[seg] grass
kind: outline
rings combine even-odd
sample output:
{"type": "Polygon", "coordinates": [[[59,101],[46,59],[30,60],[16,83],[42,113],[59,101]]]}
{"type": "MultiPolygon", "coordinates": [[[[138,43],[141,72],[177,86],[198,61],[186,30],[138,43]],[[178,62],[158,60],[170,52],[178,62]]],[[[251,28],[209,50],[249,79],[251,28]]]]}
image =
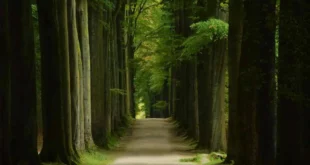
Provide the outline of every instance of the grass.
{"type": "Polygon", "coordinates": [[[81,154],[81,164],[79,165],[107,165],[113,161],[111,157],[109,156],[108,155],[106,151],[102,149],[96,149],[94,150],[89,152],[85,152],[81,154]]]}
{"type": "MultiPolygon", "coordinates": [[[[124,118],[123,122],[124,120],[123,126],[118,128],[113,134],[108,136],[107,138],[106,147],[107,150],[96,147],[89,151],[80,153],[80,163],[77,165],[107,165],[112,163],[114,158],[112,153],[109,150],[119,146],[119,143],[120,137],[124,136],[127,132],[127,128],[129,128],[132,124],[134,120],[128,117],[129,118],[124,118]]],[[[66,165],[60,162],[47,163],[43,163],[43,165],[66,165]]]]}
{"type": "Polygon", "coordinates": [[[227,155],[225,153],[217,152],[213,152],[208,155],[208,159],[211,161],[205,164],[206,165],[214,165],[223,163],[223,162],[227,155]]]}
{"type": "MultiPolygon", "coordinates": [[[[88,152],[84,152],[80,154],[80,163],[77,164],[79,165],[106,165],[110,164],[113,160],[111,156],[106,151],[102,149],[97,148],[88,152]]],[[[51,163],[43,163],[43,165],[65,165],[65,164],[58,162],[55,162],[51,163]]]]}
{"type": "Polygon", "coordinates": [[[108,136],[107,140],[108,138],[107,147],[106,145],[107,149],[109,149],[110,150],[114,148],[118,147],[119,143],[119,136],[114,134],[115,135],[113,135],[108,136]]]}
{"type": "Polygon", "coordinates": [[[180,162],[191,162],[200,163],[202,158],[201,155],[198,154],[194,157],[190,158],[186,158],[180,159],[180,162]]]}

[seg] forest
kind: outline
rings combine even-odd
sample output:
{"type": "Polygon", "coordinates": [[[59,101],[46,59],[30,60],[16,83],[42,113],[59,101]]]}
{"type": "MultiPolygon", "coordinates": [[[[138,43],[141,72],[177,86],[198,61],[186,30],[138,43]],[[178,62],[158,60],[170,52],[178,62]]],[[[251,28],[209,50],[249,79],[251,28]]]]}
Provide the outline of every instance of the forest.
{"type": "MultiPolygon", "coordinates": [[[[163,118],[171,120],[176,126],[178,131],[185,135],[197,151],[209,154],[216,152],[223,156],[218,164],[233,165],[296,165],[307,164],[310,153],[310,51],[310,2],[306,0],[0,0],[0,165],[52,165],[56,164],[75,165],[100,165],[104,163],[90,163],[95,154],[112,149],[115,143],[125,135],[135,122],[145,118],[163,118]]],[[[125,163],[124,165],[141,165],[125,163]]]]}

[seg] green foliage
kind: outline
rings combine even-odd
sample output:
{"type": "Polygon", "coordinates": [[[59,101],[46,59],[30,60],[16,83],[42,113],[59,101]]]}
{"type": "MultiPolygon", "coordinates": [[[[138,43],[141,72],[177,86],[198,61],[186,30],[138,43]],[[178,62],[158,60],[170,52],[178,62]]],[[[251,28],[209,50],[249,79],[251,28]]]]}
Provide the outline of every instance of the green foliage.
{"type": "Polygon", "coordinates": [[[172,18],[171,20],[171,15],[172,14],[162,9],[165,7],[161,4],[159,0],[138,0],[137,4],[138,8],[142,2],[146,2],[144,8],[138,18],[134,34],[135,34],[134,42],[135,52],[135,66],[136,72],[134,81],[135,83],[135,96],[137,111],[141,110],[144,111],[149,112],[152,105],[150,100],[152,96],[161,92],[168,78],[168,68],[172,65],[177,62],[177,57],[173,55],[172,50],[178,45],[182,42],[177,43],[175,38],[177,38],[171,30],[172,18]]]}
{"type": "Polygon", "coordinates": [[[211,161],[222,160],[223,160],[228,156],[224,153],[217,152],[213,152],[209,154],[208,157],[211,161]]]}
{"type": "Polygon", "coordinates": [[[161,101],[163,100],[159,101],[158,101],[154,104],[152,106],[157,109],[162,110],[166,109],[168,105],[169,104],[165,101],[161,101]]]}
{"type": "Polygon", "coordinates": [[[110,92],[115,94],[122,95],[126,95],[126,91],[123,89],[116,88],[112,88],[111,90],[110,88],[110,92]]]}
{"type": "Polygon", "coordinates": [[[108,135],[107,138],[107,143],[106,141],[107,144],[106,145],[107,149],[112,149],[118,146],[119,144],[119,136],[115,135],[117,134],[111,134],[113,135],[108,135]]]}
{"type": "Polygon", "coordinates": [[[220,0],[220,4],[221,10],[228,11],[229,4],[229,0],[220,0]]]}
{"type": "Polygon", "coordinates": [[[183,47],[182,55],[183,57],[188,58],[192,55],[199,53],[204,47],[208,47],[211,43],[218,41],[216,40],[226,39],[228,36],[228,24],[221,20],[212,18],[207,21],[204,21],[196,23],[191,25],[191,27],[194,31],[194,34],[185,40],[183,43],[184,49],[183,47]]]}
{"type": "Polygon", "coordinates": [[[186,158],[180,159],[180,162],[191,162],[200,163],[202,158],[201,159],[201,155],[198,154],[194,157],[190,158],[186,158]]]}
{"type": "Polygon", "coordinates": [[[81,155],[81,164],[94,165],[106,165],[111,163],[112,161],[107,155],[106,151],[105,151],[101,149],[97,149],[87,152],[83,152],[81,155]]]}
{"type": "MultiPolygon", "coordinates": [[[[108,152],[102,149],[98,148],[94,148],[93,150],[87,151],[80,153],[81,162],[76,164],[79,165],[106,165],[111,164],[113,160],[111,157],[112,156],[108,154],[108,152]]],[[[60,162],[46,163],[41,163],[44,165],[66,165],[60,162]]]]}
{"type": "Polygon", "coordinates": [[[89,5],[93,7],[95,9],[101,11],[105,11],[110,9],[114,9],[115,8],[115,4],[110,0],[90,0],[89,3],[89,5]]]}

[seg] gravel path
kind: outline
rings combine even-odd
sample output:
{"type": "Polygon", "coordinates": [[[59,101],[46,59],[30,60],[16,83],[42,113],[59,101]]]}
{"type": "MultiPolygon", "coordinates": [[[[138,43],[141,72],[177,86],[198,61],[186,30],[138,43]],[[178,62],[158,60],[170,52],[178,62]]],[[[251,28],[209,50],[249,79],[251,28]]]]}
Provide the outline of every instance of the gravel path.
{"type": "Polygon", "coordinates": [[[129,135],[121,140],[121,144],[122,148],[120,152],[115,160],[113,165],[193,165],[193,163],[184,163],[180,162],[180,159],[185,158],[190,158],[194,156],[194,154],[189,152],[190,147],[180,138],[175,136],[173,132],[174,127],[173,124],[169,123],[167,119],[144,119],[142,120],[137,120],[134,125],[131,135],[129,135]]]}

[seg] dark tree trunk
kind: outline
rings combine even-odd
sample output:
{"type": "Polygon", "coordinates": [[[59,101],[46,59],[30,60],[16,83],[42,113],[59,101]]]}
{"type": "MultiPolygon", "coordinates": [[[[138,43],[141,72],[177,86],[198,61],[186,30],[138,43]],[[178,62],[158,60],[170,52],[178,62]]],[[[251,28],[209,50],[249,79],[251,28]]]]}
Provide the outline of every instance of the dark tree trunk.
{"type": "Polygon", "coordinates": [[[103,23],[104,19],[103,12],[98,11],[93,5],[96,5],[92,3],[89,7],[89,29],[90,43],[91,65],[91,93],[92,119],[92,132],[95,144],[99,146],[103,146],[105,138],[105,126],[104,122],[105,118],[106,102],[106,92],[105,88],[107,79],[105,79],[106,75],[106,58],[105,54],[107,47],[106,38],[106,34],[104,34],[103,23]]]}
{"type": "MultiPolygon", "coordinates": [[[[226,151],[227,145],[225,118],[225,79],[226,67],[227,55],[226,57],[227,39],[222,39],[222,40],[214,42],[210,44],[199,53],[197,55],[197,85],[198,105],[197,105],[199,113],[199,135],[198,148],[206,149],[209,151],[226,151]]],[[[200,0],[197,2],[198,8],[198,15],[200,21],[205,21],[212,17],[219,19],[225,20],[221,15],[225,15],[219,7],[219,0],[200,0]]]]}
{"type": "Polygon", "coordinates": [[[309,23],[310,15],[309,10],[310,8],[309,1],[303,0],[298,1],[282,0],[280,4],[279,44],[279,52],[278,97],[278,133],[277,140],[278,144],[277,151],[277,165],[288,164],[302,164],[305,162],[309,162],[310,146],[309,140],[310,138],[310,107],[309,103],[310,95],[310,90],[309,86],[310,80],[309,76],[310,72],[309,43],[310,39],[309,30],[310,25],[309,23]]]}
{"type": "Polygon", "coordinates": [[[239,62],[241,54],[242,37],[243,29],[243,0],[229,0],[229,26],[228,49],[228,61],[229,83],[229,114],[228,133],[228,137],[227,156],[226,163],[236,159],[238,154],[238,150],[241,144],[240,142],[239,133],[240,129],[238,129],[237,121],[239,121],[239,117],[237,113],[238,109],[237,108],[238,86],[239,66],[239,62]]]}
{"type": "Polygon", "coordinates": [[[0,121],[0,164],[4,164],[11,165],[12,161],[10,153],[11,151],[10,145],[11,131],[10,122],[11,122],[10,118],[11,114],[10,84],[11,77],[10,73],[11,63],[10,38],[9,33],[9,19],[8,0],[0,1],[0,46],[2,57],[1,55],[0,66],[0,121]]]}
{"type": "MultiPolygon", "coordinates": [[[[189,77],[190,73],[188,69],[190,68],[190,62],[186,61],[183,61],[175,65],[171,70],[171,89],[171,93],[172,103],[171,108],[173,109],[174,117],[180,124],[183,129],[188,130],[191,124],[192,118],[188,119],[188,114],[191,113],[189,108],[190,104],[188,98],[190,92],[189,83],[190,85],[189,77]]],[[[192,5],[193,1],[174,1],[174,14],[175,20],[174,25],[175,29],[175,33],[181,37],[188,37],[190,33],[190,24],[192,23],[190,19],[191,14],[191,10],[190,6],[192,5]]],[[[181,46],[174,51],[175,56],[180,56],[181,46]]]]}
{"type": "Polygon", "coordinates": [[[265,0],[250,1],[246,0],[244,3],[244,11],[245,15],[244,20],[244,28],[242,42],[242,53],[240,59],[240,63],[238,85],[238,104],[237,106],[239,119],[237,132],[240,139],[240,148],[236,160],[236,164],[261,165],[273,165],[275,157],[273,146],[273,135],[274,94],[275,89],[274,89],[275,43],[275,1],[265,0]],[[250,145],[243,145],[245,144],[252,144],[250,145]]]}
{"type": "MultiPolygon", "coordinates": [[[[126,90],[126,84],[125,59],[124,42],[123,38],[124,34],[123,30],[123,26],[122,26],[124,19],[125,3],[121,2],[119,2],[120,7],[119,11],[120,10],[116,18],[116,30],[118,57],[119,61],[118,65],[119,85],[120,90],[123,92],[127,91],[126,90]]],[[[128,116],[128,114],[126,114],[126,96],[123,94],[121,94],[119,98],[120,110],[120,115],[122,124],[126,119],[126,116],[128,116]]]]}
{"type": "Polygon", "coordinates": [[[133,63],[135,47],[134,46],[134,35],[133,31],[135,30],[133,17],[135,13],[134,12],[132,8],[133,3],[137,2],[135,1],[137,0],[127,0],[127,5],[129,5],[130,6],[128,10],[126,10],[126,14],[127,18],[126,22],[128,23],[128,28],[126,33],[125,34],[125,43],[126,49],[125,47],[126,67],[126,81],[127,81],[126,85],[127,93],[126,91],[127,97],[127,110],[131,115],[132,118],[135,118],[136,114],[135,110],[134,93],[134,68],[133,63]]]}
{"type": "MultiPolygon", "coordinates": [[[[211,50],[210,48],[208,49],[203,49],[197,56],[198,61],[197,66],[198,100],[199,122],[199,138],[198,147],[201,148],[211,150],[212,123],[212,105],[213,101],[212,86],[212,79],[213,79],[211,71],[212,65],[212,59],[209,51],[211,50]]],[[[207,1],[205,0],[201,0],[196,3],[202,8],[198,11],[200,20],[206,20],[212,17],[216,16],[217,0],[211,0],[207,1]],[[208,1],[208,6],[207,4],[208,1]]]]}
{"type": "MultiPolygon", "coordinates": [[[[167,106],[169,102],[168,103],[169,99],[169,91],[167,79],[164,84],[162,95],[163,95],[163,102],[164,100],[167,104],[167,106]]],[[[164,111],[164,116],[162,117],[166,118],[170,117],[169,110],[168,106],[162,111],[164,111]]]]}
{"type": "MultiPolygon", "coordinates": [[[[105,92],[105,103],[106,101],[104,112],[104,128],[105,132],[104,139],[105,137],[104,142],[106,142],[108,137],[111,133],[112,123],[112,112],[113,107],[112,102],[112,94],[111,89],[113,88],[113,84],[112,57],[112,53],[111,47],[112,49],[111,36],[111,30],[110,32],[111,24],[111,12],[108,8],[107,10],[104,14],[104,19],[105,19],[108,26],[104,26],[104,34],[105,36],[104,41],[106,44],[106,49],[105,49],[103,54],[103,58],[105,58],[105,76],[104,78],[105,84],[104,88],[105,92]]],[[[107,147],[107,143],[104,143],[104,146],[107,147]]]]}
{"type": "Polygon", "coordinates": [[[38,2],[40,29],[42,60],[42,97],[43,105],[42,103],[44,130],[44,146],[41,153],[41,159],[45,162],[54,162],[59,159],[66,164],[75,164],[76,156],[73,150],[72,143],[71,107],[70,82],[69,56],[67,10],[67,1],[55,1],[51,0],[47,1],[39,0],[38,2]]]}
{"type": "Polygon", "coordinates": [[[11,45],[11,66],[10,71],[11,75],[11,107],[11,112],[10,116],[11,120],[11,135],[10,144],[12,160],[11,164],[39,164],[39,160],[37,152],[37,129],[36,106],[36,82],[34,42],[32,20],[31,0],[20,1],[16,0],[11,0],[8,7],[9,15],[10,32],[9,33],[11,40],[10,47],[11,45]]]}

